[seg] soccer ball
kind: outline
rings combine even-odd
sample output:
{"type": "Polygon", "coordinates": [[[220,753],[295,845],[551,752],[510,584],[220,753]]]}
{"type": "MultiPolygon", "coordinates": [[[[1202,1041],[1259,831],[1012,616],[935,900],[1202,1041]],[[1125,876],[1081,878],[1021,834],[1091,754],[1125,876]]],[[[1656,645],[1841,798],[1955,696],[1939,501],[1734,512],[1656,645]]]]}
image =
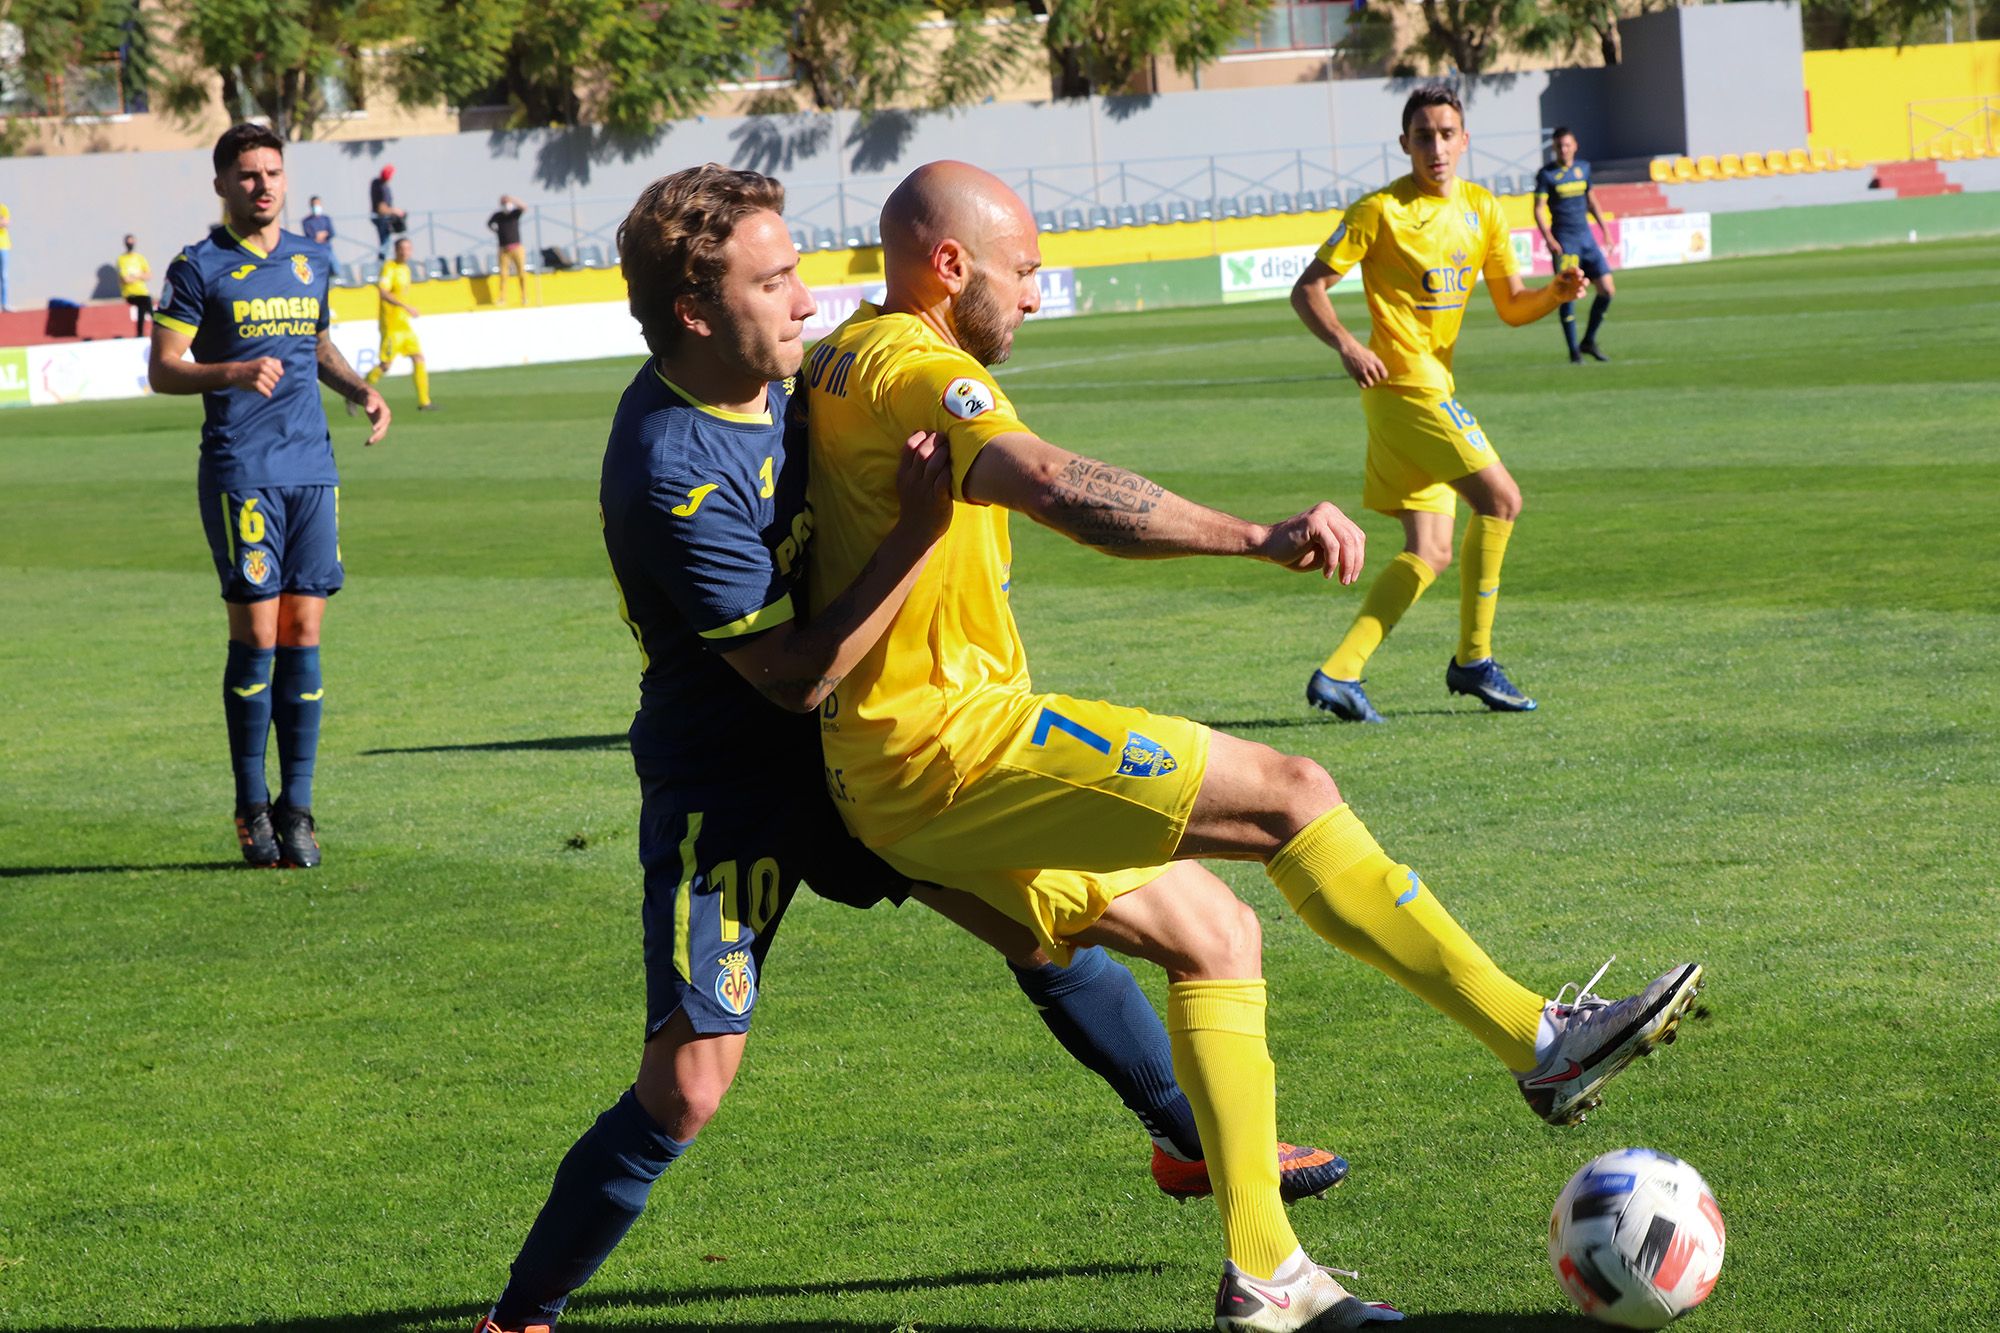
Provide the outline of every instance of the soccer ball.
{"type": "Polygon", "coordinates": [[[1600,1155],[1577,1172],[1562,1190],[1551,1213],[1548,1252],[1556,1277],[1573,1302],[1586,1314],[1608,1324],[1637,1329],[1659,1329],[1706,1298],[1715,1284],[1724,1255],[1724,1224],[1714,1197],[1698,1171],[1676,1157],[1652,1149],[1628,1148],[1600,1155]]]}

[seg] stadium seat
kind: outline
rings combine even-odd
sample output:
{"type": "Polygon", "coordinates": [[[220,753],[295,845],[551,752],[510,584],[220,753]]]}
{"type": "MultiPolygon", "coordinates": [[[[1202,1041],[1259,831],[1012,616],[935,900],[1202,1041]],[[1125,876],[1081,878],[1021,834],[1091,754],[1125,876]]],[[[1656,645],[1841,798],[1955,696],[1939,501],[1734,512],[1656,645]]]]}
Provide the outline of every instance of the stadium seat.
{"type": "Polygon", "coordinates": [[[1791,168],[1787,154],[1779,150],[1766,151],[1763,157],[1767,174],[1790,174],[1791,168]]]}
{"type": "Polygon", "coordinates": [[[1963,161],[1966,155],[1964,142],[1955,137],[1948,142],[1946,148],[1948,161],[1963,161]]]}
{"type": "Polygon", "coordinates": [[[349,287],[358,287],[364,285],[361,267],[358,263],[350,263],[340,266],[339,271],[342,278],[342,285],[349,287]]]}
{"type": "Polygon", "coordinates": [[[360,267],[361,282],[357,285],[368,286],[373,286],[380,280],[381,266],[379,259],[370,259],[363,262],[360,267]]]}
{"type": "Polygon", "coordinates": [[[442,256],[437,256],[425,261],[422,266],[426,271],[428,278],[432,280],[444,280],[453,277],[452,265],[448,259],[442,256]]]}
{"type": "Polygon", "coordinates": [[[600,269],[608,267],[605,250],[601,244],[593,243],[580,246],[578,252],[578,259],[582,267],[590,269],[600,269]]]}
{"type": "Polygon", "coordinates": [[[1240,201],[1244,217],[1259,217],[1268,216],[1270,211],[1267,199],[1262,193],[1251,193],[1241,197],[1240,201]]]}
{"type": "Polygon", "coordinates": [[[1655,158],[1649,162],[1649,177],[1654,183],[1661,184],[1672,183],[1674,179],[1671,159],[1655,158]]]}
{"type": "Polygon", "coordinates": [[[1193,219],[1199,221],[1209,221],[1217,217],[1213,201],[1208,199],[1199,199],[1190,202],[1193,219]]]}
{"type": "Polygon", "coordinates": [[[1140,212],[1140,225],[1161,225],[1167,221],[1167,214],[1162,204],[1158,201],[1150,201],[1142,206],[1140,212]]]}
{"type": "Polygon", "coordinates": [[[1697,175],[1701,181],[1712,181],[1722,179],[1721,172],[1716,156],[1711,155],[1703,155],[1697,159],[1697,175]]]}
{"type": "Polygon", "coordinates": [[[1295,195],[1289,192],[1276,192],[1269,196],[1271,212],[1275,215],[1291,215],[1299,211],[1295,195]]]}
{"type": "Polygon", "coordinates": [[[1810,156],[1815,165],[1815,170],[1826,171],[1835,169],[1831,151],[1823,147],[1811,151],[1810,156]]]}
{"type": "Polygon", "coordinates": [[[814,234],[814,249],[822,251],[839,249],[839,238],[837,234],[832,228],[823,226],[815,229],[814,234]]]}
{"type": "Polygon", "coordinates": [[[1078,231],[1086,229],[1087,225],[1084,214],[1081,209],[1072,208],[1063,210],[1060,216],[1063,231],[1078,231]]]}
{"type": "Polygon", "coordinates": [[[1240,219],[1243,215],[1240,200],[1233,196],[1228,196],[1216,201],[1215,216],[1218,220],[1240,219]]]}
{"type": "Polygon", "coordinates": [[[1735,154],[1723,154],[1717,159],[1721,179],[1728,180],[1740,179],[1744,173],[1741,158],[1735,154]]]}
{"type": "Polygon", "coordinates": [[[1689,183],[1696,179],[1695,163],[1692,158],[1681,156],[1674,160],[1674,179],[1676,183],[1689,183]]]}
{"type": "Polygon", "coordinates": [[[1187,200],[1175,200],[1170,203],[1167,209],[1167,220],[1172,223],[1187,223],[1195,220],[1196,214],[1187,200]]]}
{"type": "Polygon", "coordinates": [[[1113,212],[1113,226],[1121,228],[1138,226],[1140,222],[1138,211],[1133,205],[1128,203],[1117,205],[1113,212]]]}
{"type": "Polygon", "coordinates": [[[797,227],[790,230],[791,239],[796,249],[802,253],[810,253],[814,250],[813,239],[810,229],[803,227],[797,227]]]}
{"type": "Polygon", "coordinates": [[[1796,174],[1807,174],[1819,171],[1820,167],[1804,148],[1795,148],[1788,151],[1787,156],[1791,171],[1796,174]]]}
{"type": "Polygon", "coordinates": [[[1054,232],[1060,230],[1054,210],[1036,210],[1034,215],[1036,223],[1041,232],[1054,232]]]}
{"type": "Polygon", "coordinates": [[[1113,225],[1112,214],[1105,205],[1092,205],[1088,215],[1088,222],[1091,229],[1095,230],[1108,228],[1113,225]]]}
{"type": "Polygon", "coordinates": [[[1838,170],[1852,169],[1858,165],[1851,158],[1846,148],[1834,149],[1833,169],[1838,170]]]}
{"type": "Polygon", "coordinates": [[[1742,172],[1745,177],[1761,177],[1765,174],[1762,155],[1754,152],[1742,154],[1742,172]]]}

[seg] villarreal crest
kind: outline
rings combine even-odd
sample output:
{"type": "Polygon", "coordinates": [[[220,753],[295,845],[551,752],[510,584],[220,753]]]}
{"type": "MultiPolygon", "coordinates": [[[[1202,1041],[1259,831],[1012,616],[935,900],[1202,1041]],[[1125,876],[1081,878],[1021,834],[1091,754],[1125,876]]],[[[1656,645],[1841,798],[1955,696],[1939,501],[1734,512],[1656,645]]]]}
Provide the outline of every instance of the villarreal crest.
{"type": "Polygon", "coordinates": [[[308,257],[302,254],[295,254],[292,258],[291,263],[294,274],[302,284],[310,286],[313,280],[312,270],[308,257]]]}
{"type": "Polygon", "coordinates": [[[269,560],[266,552],[255,548],[244,551],[240,567],[245,580],[255,586],[260,586],[266,582],[271,572],[269,560]]]}
{"type": "Polygon", "coordinates": [[[714,991],[717,1001],[730,1013],[741,1016],[749,1011],[755,999],[756,985],[750,956],[746,951],[738,950],[725,955],[720,960],[714,991]]]}

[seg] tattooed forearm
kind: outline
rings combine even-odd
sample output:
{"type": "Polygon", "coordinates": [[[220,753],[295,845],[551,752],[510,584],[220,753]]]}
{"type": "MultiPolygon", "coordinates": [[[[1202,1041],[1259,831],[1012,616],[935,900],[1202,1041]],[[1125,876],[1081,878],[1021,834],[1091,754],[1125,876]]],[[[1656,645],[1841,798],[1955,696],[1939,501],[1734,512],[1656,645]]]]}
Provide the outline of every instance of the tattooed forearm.
{"type": "Polygon", "coordinates": [[[1142,544],[1150,533],[1153,517],[1166,493],[1164,488],[1130,471],[1087,458],[1073,457],[1050,483],[1046,515],[1049,523],[1082,543],[1114,553],[1142,544]]]}
{"type": "Polygon", "coordinates": [[[367,395],[368,385],[352,368],[327,334],[321,333],[317,351],[317,374],[319,380],[349,402],[360,403],[367,395]]]}
{"type": "Polygon", "coordinates": [[[783,679],[776,678],[759,681],[756,686],[765,697],[781,707],[794,711],[806,711],[805,705],[815,705],[832,693],[844,677],[837,675],[817,675],[783,679]]]}

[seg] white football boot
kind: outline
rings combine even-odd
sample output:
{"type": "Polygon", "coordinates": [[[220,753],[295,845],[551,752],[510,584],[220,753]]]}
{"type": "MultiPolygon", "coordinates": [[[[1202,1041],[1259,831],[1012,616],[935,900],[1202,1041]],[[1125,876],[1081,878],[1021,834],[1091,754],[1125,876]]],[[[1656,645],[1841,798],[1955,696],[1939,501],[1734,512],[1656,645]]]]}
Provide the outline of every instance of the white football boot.
{"type": "Polygon", "coordinates": [[[1245,1274],[1230,1261],[1225,1264],[1216,1302],[1215,1327],[1225,1333],[1293,1333],[1307,1329],[1317,1333],[1357,1329],[1369,1323],[1401,1321],[1405,1315],[1388,1304],[1363,1302],[1349,1293],[1330,1271],[1316,1264],[1299,1248],[1268,1281],[1245,1274]]]}
{"type": "Polygon", "coordinates": [[[1592,994],[1592,988],[1611,965],[1609,960],[1573,998],[1565,1001],[1568,983],[1544,1009],[1543,1022],[1551,1037],[1537,1045],[1542,1055],[1534,1069],[1514,1075],[1524,1097],[1536,1113],[1552,1125],[1574,1125],[1601,1102],[1600,1087],[1637,1058],[1675,1039],[1677,1026],[1693,1004],[1704,976],[1701,964],[1676,964],[1637,995],[1614,1001],[1592,994]]]}

